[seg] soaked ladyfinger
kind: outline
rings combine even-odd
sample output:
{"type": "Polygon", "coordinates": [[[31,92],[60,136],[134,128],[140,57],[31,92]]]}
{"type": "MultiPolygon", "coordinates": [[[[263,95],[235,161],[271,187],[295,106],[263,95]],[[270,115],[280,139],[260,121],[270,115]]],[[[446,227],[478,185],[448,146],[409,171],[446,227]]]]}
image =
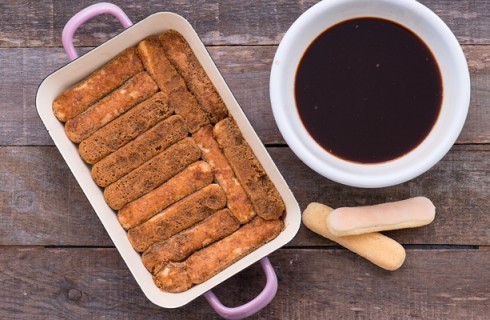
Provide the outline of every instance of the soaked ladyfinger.
{"type": "Polygon", "coordinates": [[[212,184],[204,188],[177,202],[153,217],[139,226],[128,231],[128,239],[136,251],[143,252],[149,248],[154,243],[165,240],[181,231],[186,229],[210,216],[213,213],[222,208],[226,205],[226,197],[222,189],[216,184],[212,184]]]}
{"type": "Polygon", "coordinates": [[[252,221],[244,225],[234,233],[221,240],[214,243],[209,246],[194,253],[186,261],[186,265],[187,273],[194,284],[198,284],[204,282],[242,257],[277,237],[284,227],[284,222],[281,220],[265,220],[259,217],[255,217],[252,221]]]}
{"type": "Polygon", "coordinates": [[[201,106],[207,113],[212,123],[216,123],[227,117],[228,112],[226,107],[220,96],[200,63],[187,42],[178,32],[171,30],[164,33],[159,36],[161,43],[167,57],[174,65],[187,84],[187,86],[194,95],[201,106]]]}
{"type": "Polygon", "coordinates": [[[52,106],[54,114],[60,121],[64,122],[73,118],[88,108],[92,104],[120,86],[130,78],[143,70],[143,65],[136,52],[136,48],[130,48],[125,50],[110,61],[81,81],[65,91],[55,99],[52,106]]]}
{"type": "Polygon", "coordinates": [[[147,220],[157,213],[161,211],[179,200],[208,185],[213,182],[213,171],[209,164],[203,161],[196,161],[174,177],[157,188],[137,199],[129,203],[120,209],[118,213],[118,219],[122,226],[126,229],[134,228],[147,220]]]}
{"type": "Polygon", "coordinates": [[[212,135],[213,127],[209,125],[204,127],[203,127],[193,135],[193,137],[202,152],[203,158],[212,166],[218,184],[222,187],[226,194],[228,200],[227,205],[230,210],[238,221],[242,224],[248,222],[256,215],[252,205],[239,181],[237,179],[228,161],[220,149],[218,144],[214,139],[212,135]]]}
{"type": "Polygon", "coordinates": [[[106,187],[116,181],[129,172],[135,169],[147,161],[163,151],[168,147],[187,136],[188,132],[183,120],[180,116],[172,116],[167,119],[162,121],[149,130],[142,134],[134,140],[124,146],[97,163],[93,166],[91,171],[92,177],[97,184],[102,187],[106,187]]]}
{"type": "Polygon", "coordinates": [[[151,191],[183,170],[189,165],[199,159],[201,155],[200,149],[191,138],[186,138],[173,145],[144,164],[104,189],[104,196],[109,206],[115,210],[118,210],[128,203],[151,191]]]}
{"type": "Polygon", "coordinates": [[[141,41],[137,47],[140,56],[146,69],[156,82],[159,87],[169,98],[169,102],[174,109],[176,114],[181,115],[185,120],[190,132],[195,132],[202,126],[210,122],[206,112],[200,106],[195,97],[189,91],[184,81],[171,62],[166,57],[163,49],[157,37],[151,36],[141,41]]]}
{"type": "Polygon", "coordinates": [[[177,293],[185,291],[192,287],[193,284],[188,275],[185,267],[185,263],[176,263],[172,262],[165,265],[163,269],[153,277],[155,283],[163,292],[177,293]]]}
{"type": "Polygon", "coordinates": [[[215,213],[200,223],[182,232],[177,234],[165,241],[153,244],[142,256],[142,260],[146,268],[151,272],[158,272],[164,265],[170,261],[182,261],[195,251],[200,249],[230,234],[238,229],[240,225],[233,216],[229,210],[225,208],[215,213]]]}
{"type": "Polygon", "coordinates": [[[94,164],[134,139],[152,127],[160,121],[169,117],[173,113],[173,109],[169,106],[167,97],[161,90],[146,100],[140,103],[108,124],[98,130],[86,139],[81,142],[79,146],[79,152],[83,160],[90,164],[94,164]]]}
{"type": "Polygon", "coordinates": [[[148,98],[157,92],[158,88],[152,78],[145,72],[140,72],[110,94],[74,118],[67,121],[65,125],[65,131],[69,139],[73,142],[78,143],[85,139],[97,130],[116,118],[120,115],[128,110],[136,104],[148,98]]]}
{"type": "Polygon", "coordinates": [[[236,123],[230,118],[226,118],[215,125],[213,131],[214,136],[231,166],[238,180],[241,184],[249,197],[256,212],[259,216],[267,220],[280,218],[285,210],[285,205],[278,191],[258,160],[250,147],[243,137],[236,123]]]}

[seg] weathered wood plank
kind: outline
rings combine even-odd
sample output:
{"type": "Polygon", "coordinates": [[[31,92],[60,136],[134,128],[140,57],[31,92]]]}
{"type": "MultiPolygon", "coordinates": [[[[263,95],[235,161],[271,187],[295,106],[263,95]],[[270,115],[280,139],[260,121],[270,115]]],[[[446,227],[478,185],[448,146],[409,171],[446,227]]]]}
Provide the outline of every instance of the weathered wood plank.
{"type": "MultiPolygon", "coordinates": [[[[47,48],[16,49],[0,49],[0,63],[3,75],[0,79],[0,107],[2,111],[0,121],[0,145],[53,145],[35,109],[35,97],[38,86],[47,75],[69,62],[61,48],[47,48]]],[[[263,142],[267,144],[285,143],[273,119],[269,96],[269,78],[271,65],[276,47],[209,47],[210,53],[263,142]]],[[[458,143],[490,143],[490,137],[490,68],[490,46],[464,46],[471,72],[472,86],[472,98],[468,118],[458,143]]],[[[90,48],[83,48],[82,52],[86,51],[90,48]]]]}
{"type": "MultiPolygon", "coordinates": [[[[421,195],[426,196],[432,200],[436,207],[436,220],[426,227],[388,232],[386,234],[405,244],[464,244],[469,245],[486,244],[490,243],[490,219],[487,213],[490,206],[486,199],[490,194],[490,146],[482,145],[480,146],[455,146],[439,163],[426,173],[408,182],[393,187],[376,189],[367,189],[348,187],[333,182],[313,172],[291,153],[290,149],[274,148],[269,148],[270,153],[289,184],[303,211],[309,202],[318,202],[326,204],[334,208],[345,206],[354,206],[367,205],[399,200],[421,195]],[[469,241],[460,242],[464,238],[469,241]]],[[[299,233],[290,245],[295,246],[330,245],[330,242],[308,230],[303,225],[299,233]]]]}
{"type": "MultiPolygon", "coordinates": [[[[153,0],[142,2],[136,2],[128,0],[118,0],[113,2],[121,7],[133,21],[137,22],[156,12],[167,11],[178,13],[188,19],[206,44],[219,45],[277,45],[289,27],[303,12],[318,1],[313,0],[301,1],[303,0],[257,1],[252,5],[246,1],[237,2],[233,0],[221,1],[180,1],[176,0],[164,1],[153,0]]],[[[82,9],[92,4],[93,1],[44,0],[33,2],[18,1],[0,4],[0,47],[44,47],[61,46],[61,32],[68,19],[82,9]]],[[[478,44],[490,43],[490,36],[488,32],[490,25],[489,3],[485,0],[444,1],[436,0],[424,0],[423,3],[437,13],[453,31],[461,43],[478,44]]],[[[95,46],[119,33],[122,28],[117,20],[109,15],[95,18],[80,28],[76,36],[75,45],[80,46],[95,46]]]]}
{"type": "MultiPolygon", "coordinates": [[[[481,146],[457,146],[437,165],[427,173],[409,182],[394,187],[379,189],[362,189],[343,186],[320,176],[308,168],[287,148],[268,148],[271,154],[299,202],[302,209],[309,203],[313,201],[321,202],[335,207],[364,205],[397,200],[420,195],[424,195],[432,199],[437,208],[436,220],[426,227],[389,233],[396,239],[405,244],[444,244],[467,245],[490,245],[490,216],[487,211],[490,206],[490,146],[481,146]]],[[[0,208],[2,216],[0,220],[0,245],[54,245],[111,246],[112,244],[95,214],[55,147],[0,147],[0,208]]],[[[329,246],[333,244],[302,227],[290,246],[329,246]]]]}
{"type": "MultiPolygon", "coordinates": [[[[393,272],[384,271],[349,252],[344,250],[281,249],[269,256],[279,278],[279,289],[272,303],[251,319],[406,319],[411,318],[434,319],[483,319],[490,311],[488,278],[489,250],[407,250],[407,260],[400,270],[393,272]]],[[[0,249],[0,279],[2,286],[0,297],[0,313],[4,319],[102,319],[212,319],[219,318],[201,297],[178,309],[163,309],[152,304],[140,290],[115,249],[80,249],[4,248],[0,249]]],[[[214,290],[226,305],[238,305],[247,301],[259,293],[263,285],[264,277],[259,267],[254,265],[219,286],[214,290]]]]}
{"type": "Polygon", "coordinates": [[[2,218],[0,224],[0,245],[73,245],[106,246],[112,243],[94,212],[68,168],[57,151],[50,147],[6,148],[1,147],[0,153],[0,209],[2,218]]]}

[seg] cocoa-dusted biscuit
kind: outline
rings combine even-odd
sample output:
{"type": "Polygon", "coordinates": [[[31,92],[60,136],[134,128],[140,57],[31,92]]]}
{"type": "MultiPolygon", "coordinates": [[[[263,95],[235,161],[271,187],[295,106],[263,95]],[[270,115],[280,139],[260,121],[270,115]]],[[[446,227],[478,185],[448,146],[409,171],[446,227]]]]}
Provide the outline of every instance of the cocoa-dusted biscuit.
{"type": "Polygon", "coordinates": [[[220,149],[218,144],[213,137],[213,127],[209,125],[204,127],[203,127],[192,136],[202,151],[203,158],[212,166],[217,182],[223,189],[227,197],[227,205],[230,210],[238,221],[242,224],[248,222],[256,215],[252,205],[239,181],[237,179],[228,161],[220,149]]]}
{"type": "Polygon", "coordinates": [[[170,30],[160,35],[160,41],[167,57],[174,65],[185,81],[189,89],[195,96],[201,106],[207,113],[212,123],[216,123],[227,117],[228,112],[226,107],[220,96],[189,45],[180,33],[170,30]]]}
{"type": "Polygon", "coordinates": [[[83,160],[90,164],[94,164],[121,147],[152,127],[160,121],[167,118],[173,113],[173,108],[169,107],[167,96],[162,92],[158,92],[151,97],[135,106],[105,126],[101,128],[79,144],[79,152],[83,160]]]}
{"type": "Polygon", "coordinates": [[[212,183],[214,177],[212,169],[210,165],[204,161],[197,161],[189,166],[184,170],[157,188],[122,207],[118,213],[118,219],[122,226],[126,229],[134,228],[150,218],[157,213],[181,199],[202,188],[212,183]]]}
{"type": "Polygon", "coordinates": [[[207,116],[202,110],[199,105],[194,95],[189,92],[187,88],[182,88],[169,94],[169,103],[174,110],[176,114],[181,115],[185,119],[189,132],[193,133],[203,126],[209,123],[207,116]]]}
{"type": "Polygon", "coordinates": [[[142,256],[142,260],[146,268],[152,273],[157,272],[166,264],[170,261],[182,261],[195,251],[200,249],[230,234],[238,229],[240,225],[233,216],[229,210],[225,208],[215,213],[200,223],[184,231],[173,236],[167,240],[162,242],[158,242],[152,245],[142,256]]]}
{"type": "Polygon", "coordinates": [[[138,198],[154,189],[184,169],[190,164],[196,161],[200,158],[201,154],[200,150],[192,138],[184,138],[136,169],[109,186],[104,191],[104,196],[109,206],[114,210],[118,210],[126,204],[138,198]]]}
{"type": "Polygon", "coordinates": [[[192,287],[192,282],[187,274],[185,263],[175,263],[171,262],[166,265],[160,272],[153,277],[155,283],[163,292],[177,293],[185,291],[192,287]]]}
{"type": "Polygon", "coordinates": [[[136,104],[146,99],[156,93],[158,88],[152,78],[145,72],[140,72],[110,94],[74,118],[67,121],[65,125],[65,131],[69,139],[73,142],[78,143],[90,136],[94,132],[126,111],[136,104]]]}
{"type": "Polygon", "coordinates": [[[168,95],[172,92],[186,87],[185,82],[172,63],[168,60],[160,43],[156,36],[150,36],[138,43],[137,48],[139,56],[140,56],[146,70],[153,78],[161,90],[168,95]]]}
{"type": "Polygon", "coordinates": [[[226,118],[215,125],[213,132],[214,136],[222,149],[240,183],[249,197],[256,212],[259,216],[267,220],[280,218],[285,211],[285,205],[278,191],[268,176],[248,144],[244,139],[236,123],[230,118],[226,118]]]}
{"type": "Polygon", "coordinates": [[[147,70],[154,79],[161,91],[165,92],[169,98],[169,102],[174,109],[176,114],[181,115],[186,122],[190,132],[194,132],[201,126],[210,123],[207,114],[201,107],[195,97],[188,89],[184,81],[171,62],[166,57],[163,49],[157,37],[152,36],[141,41],[138,45],[138,51],[147,70]]]}
{"type": "Polygon", "coordinates": [[[186,261],[186,267],[188,275],[194,284],[199,284],[207,280],[239,259],[244,256],[275,238],[284,229],[284,222],[281,220],[265,220],[259,217],[255,217],[252,221],[244,225],[234,233],[221,240],[214,243],[209,246],[194,253],[186,261]]]}
{"type": "Polygon", "coordinates": [[[100,187],[105,187],[111,184],[129,172],[135,169],[164,150],[171,145],[187,136],[188,132],[183,120],[180,116],[172,116],[167,119],[162,121],[135,139],[97,163],[92,168],[91,173],[94,180],[100,187]]]}
{"type": "Polygon", "coordinates": [[[134,249],[139,252],[143,252],[149,248],[154,243],[165,240],[181,231],[186,229],[206,218],[216,211],[223,208],[226,204],[226,197],[222,189],[216,184],[212,184],[179,201],[153,217],[139,226],[128,231],[128,238],[134,249]]]}
{"type": "Polygon", "coordinates": [[[60,121],[65,122],[87,109],[91,105],[104,96],[119,87],[127,80],[139,72],[143,71],[143,65],[136,52],[136,48],[129,48],[122,52],[110,61],[81,81],[65,91],[55,99],[52,106],[54,114],[60,121]]]}

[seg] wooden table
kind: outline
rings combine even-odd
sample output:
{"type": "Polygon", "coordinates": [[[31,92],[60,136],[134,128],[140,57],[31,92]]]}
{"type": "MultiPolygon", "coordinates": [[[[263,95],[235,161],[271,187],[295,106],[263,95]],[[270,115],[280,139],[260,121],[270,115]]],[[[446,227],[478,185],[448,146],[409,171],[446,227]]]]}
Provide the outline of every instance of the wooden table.
{"type": "MultiPolygon", "coordinates": [[[[115,1],[136,22],[157,11],[173,11],[186,17],[197,30],[250,120],[289,184],[303,209],[312,201],[323,202],[334,207],[364,205],[424,195],[432,199],[437,208],[437,219],[427,227],[387,233],[407,248],[406,262],[399,271],[387,272],[302,227],[293,242],[269,256],[279,277],[279,289],[273,302],[253,318],[260,319],[488,319],[490,315],[490,2],[486,0],[422,0],[425,4],[441,16],[458,38],[468,59],[472,83],[472,100],[466,124],[456,144],[440,163],[423,175],[407,183],[384,189],[361,189],[343,186],[323,178],[306,167],[285,144],[272,117],[268,89],[271,62],[279,42],[291,23],[315,1],[207,1],[136,1],[115,1]]],[[[209,319],[218,318],[202,297],[179,309],[162,309],[152,304],[141,292],[47,133],[35,110],[36,89],[44,77],[68,62],[60,42],[62,28],[70,17],[94,1],[2,1],[0,8],[0,319],[209,319]]],[[[259,266],[255,265],[217,287],[215,291],[226,305],[238,305],[254,297],[263,287],[264,277],[259,266]]],[[[78,31],[76,45],[86,52],[122,30],[115,17],[97,17],[78,31]]]]}

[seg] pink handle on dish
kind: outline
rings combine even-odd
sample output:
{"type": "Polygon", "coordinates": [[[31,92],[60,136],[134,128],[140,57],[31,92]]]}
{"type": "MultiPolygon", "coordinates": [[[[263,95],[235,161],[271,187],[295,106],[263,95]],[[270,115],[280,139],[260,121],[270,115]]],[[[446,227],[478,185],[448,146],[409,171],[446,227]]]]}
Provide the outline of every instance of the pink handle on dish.
{"type": "Polygon", "coordinates": [[[263,290],[256,298],[245,304],[234,308],[230,308],[223,305],[212,291],[205,292],[204,296],[213,309],[221,316],[226,319],[230,319],[235,320],[244,318],[254,314],[262,309],[270,303],[276,294],[278,286],[277,277],[273,268],[268,258],[264,257],[259,261],[265,273],[267,282],[263,290]]]}
{"type": "Polygon", "coordinates": [[[102,2],[90,6],[82,10],[76,14],[68,21],[63,30],[62,35],[62,44],[70,60],[75,60],[78,56],[73,44],[73,36],[76,31],[83,23],[96,16],[104,14],[110,14],[116,17],[121,23],[124,28],[127,28],[132,25],[131,21],[121,8],[111,3],[102,2]]]}

